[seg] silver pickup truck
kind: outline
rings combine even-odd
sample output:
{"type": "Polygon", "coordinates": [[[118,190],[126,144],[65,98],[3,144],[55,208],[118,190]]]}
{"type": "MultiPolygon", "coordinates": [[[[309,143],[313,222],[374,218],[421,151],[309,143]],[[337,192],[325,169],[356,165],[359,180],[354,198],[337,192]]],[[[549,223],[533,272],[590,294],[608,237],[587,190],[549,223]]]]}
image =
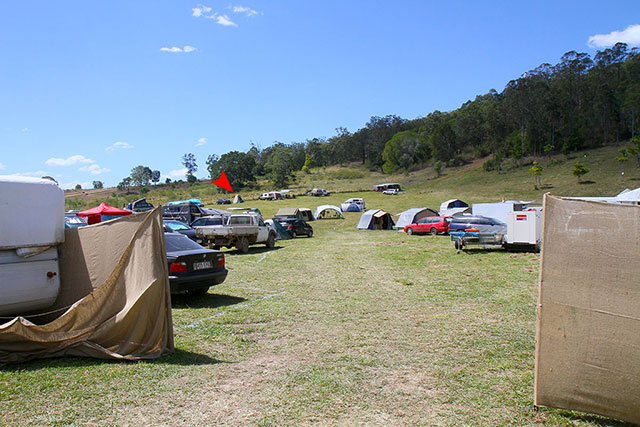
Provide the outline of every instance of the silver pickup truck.
{"type": "Polygon", "coordinates": [[[260,244],[264,244],[269,248],[275,247],[276,231],[266,224],[260,215],[249,213],[242,214],[233,214],[229,216],[224,225],[196,227],[196,236],[201,239],[211,248],[218,249],[221,247],[235,247],[244,253],[248,252],[249,245],[260,244]]]}

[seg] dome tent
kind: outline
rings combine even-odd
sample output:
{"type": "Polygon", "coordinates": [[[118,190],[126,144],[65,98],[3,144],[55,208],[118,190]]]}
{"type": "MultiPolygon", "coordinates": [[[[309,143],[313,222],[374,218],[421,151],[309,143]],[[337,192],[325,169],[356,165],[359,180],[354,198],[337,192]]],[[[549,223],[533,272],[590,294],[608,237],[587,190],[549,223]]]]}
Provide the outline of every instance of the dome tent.
{"type": "Polygon", "coordinates": [[[317,207],[314,213],[314,219],[329,219],[344,218],[344,217],[340,208],[336,206],[332,205],[322,205],[317,207]]]}
{"type": "Polygon", "coordinates": [[[394,222],[390,214],[380,209],[371,209],[363,213],[359,221],[357,228],[365,230],[367,229],[372,230],[391,230],[394,226],[394,222]]]}

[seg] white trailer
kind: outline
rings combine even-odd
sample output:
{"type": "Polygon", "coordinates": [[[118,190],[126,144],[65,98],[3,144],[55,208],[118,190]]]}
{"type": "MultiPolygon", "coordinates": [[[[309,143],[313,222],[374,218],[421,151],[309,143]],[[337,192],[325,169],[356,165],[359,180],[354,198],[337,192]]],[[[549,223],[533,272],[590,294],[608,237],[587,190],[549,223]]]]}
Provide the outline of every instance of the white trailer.
{"type": "Polygon", "coordinates": [[[2,229],[0,236],[0,310],[0,316],[24,314],[51,306],[55,301],[59,292],[60,282],[57,245],[64,242],[64,192],[51,180],[8,176],[1,176],[0,181],[0,222],[2,229]]]}
{"type": "Polygon", "coordinates": [[[540,210],[534,209],[523,211],[513,211],[507,213],[507,232],[505,245],[506,249],[533,249],[539,252],[541,245],[542,214],[540,210]]]}
{"type": "Polygon", "coordinates": [[[502,201],[504,202],[472,204],[472,214],[477,215],[494,218],[506,223],[508,213],[515,211],[523,211],[527,209],[530,202],[518,201],[502,201]]]}

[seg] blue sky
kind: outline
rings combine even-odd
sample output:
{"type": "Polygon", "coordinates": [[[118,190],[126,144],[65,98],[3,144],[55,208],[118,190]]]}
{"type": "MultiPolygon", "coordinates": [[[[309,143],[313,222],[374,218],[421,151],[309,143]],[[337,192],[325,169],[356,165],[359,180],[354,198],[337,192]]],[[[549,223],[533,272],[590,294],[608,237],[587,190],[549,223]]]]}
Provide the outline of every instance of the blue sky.
{"type": "Polygon", "coordinates": [[[95,179],[113,187],[138,164],[162,171],[163,178],[185,179],[181,159],[185,153],[195,153],[199,167],[197,176],[206,177],[206,156],[235,150],[248,151],[251,141],[263,149],[276,141],[288,143],[333,136],[338,126],[354,131],[364,126],[371,116],[395,114],[408,119],[424,116],[435,110],[449,111],[493,88],[501,92],[508,82],[544,62],[555,64],[570,49],[591,54],[618,41],[640,46],[640,10],[637,1],[536,1],[315,1],[194,1],[174,0],[89,2],[85,1],[1,1],[0,5],[0,174],[51,175],[66,189],[79,184],[88,189],[95,179]]]}

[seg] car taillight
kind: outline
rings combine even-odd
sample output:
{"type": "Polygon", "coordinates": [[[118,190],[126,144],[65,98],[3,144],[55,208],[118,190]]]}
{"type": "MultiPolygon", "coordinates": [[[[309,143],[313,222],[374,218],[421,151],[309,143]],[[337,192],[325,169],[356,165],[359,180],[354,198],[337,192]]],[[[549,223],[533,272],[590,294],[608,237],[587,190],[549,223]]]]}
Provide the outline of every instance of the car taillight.
{"type": "Polygon", "coordinates": [[[187,270],[187,264],[183,262],[176,262],[170,264],[169,271],[172,273],[182,272],[186,272],[187,270]]]}
{"type": "Polygon", "coordinates": [[[293,225],[289,225],[288,228],[289,229],[293,229],[294,228],[293,225]]]}
{"type": "Polygon", "coordinates": [[[225,259],[223,255],[220,259],[218,259],[217,267],[224,267],[225,265],[225,259]]]}

